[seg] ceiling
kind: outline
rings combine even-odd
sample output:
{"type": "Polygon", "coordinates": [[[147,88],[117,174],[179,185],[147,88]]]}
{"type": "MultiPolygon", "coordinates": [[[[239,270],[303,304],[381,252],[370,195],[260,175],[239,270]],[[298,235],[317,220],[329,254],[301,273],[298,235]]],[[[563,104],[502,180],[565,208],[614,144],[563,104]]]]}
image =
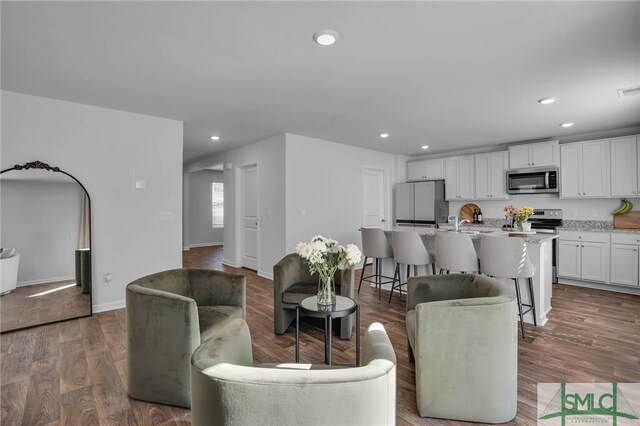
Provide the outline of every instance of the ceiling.
{"type": "Polygon", "coordinates": [[[567,136],[640,125],[640,96],[618,98],[617,89],[640,86],[640,1],[496,2],[144,2],[1,2],[1,86],[8,90],[184,121],[184,163],[286,132],[397,154],[420,155],[521,141],[567,136]],[[314,44],[312,34],[321,29],[334,29],[341,37],[331,48],[314,44]],[[548,95],[559,98],[555,104],[544,106],[535,101],[548,95]],[[576,122],[571,129],[560,128],[560,122],[576,122]],[[391,134],[385,141],[377,136],[384,131],[391,134]],[[216,143],[209,138],[215,134],[222,138],[216,143]],[[431,147],[427,152],[419,148],[425,144],[431,147]]]}

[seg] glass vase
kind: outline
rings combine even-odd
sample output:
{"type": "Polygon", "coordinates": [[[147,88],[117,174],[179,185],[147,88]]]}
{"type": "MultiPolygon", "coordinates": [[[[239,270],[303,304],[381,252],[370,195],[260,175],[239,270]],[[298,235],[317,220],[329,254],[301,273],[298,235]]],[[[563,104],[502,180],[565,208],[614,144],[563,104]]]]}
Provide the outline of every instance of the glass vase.
{"type": "Polygon", "coordinates": [[[336,302],[335,284],[333,276],[320,276],[318,285],[317,302],[320,305],[334,305],[336,302]]]}

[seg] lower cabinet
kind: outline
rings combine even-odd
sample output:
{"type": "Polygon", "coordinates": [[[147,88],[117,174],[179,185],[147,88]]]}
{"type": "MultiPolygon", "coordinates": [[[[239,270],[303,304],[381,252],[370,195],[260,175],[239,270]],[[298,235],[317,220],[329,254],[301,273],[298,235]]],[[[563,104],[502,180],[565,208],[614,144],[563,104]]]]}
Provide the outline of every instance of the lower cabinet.
{"type": "Polygon", "coordinates": [[[611,237],[610,257],[611,259],[611,284],[615,284],[640,287],[640,234],[618,234],[614,233],[611,237]]]}
{"type": "Polygon", "coordinates": [[[601,232],[583,232],[563,231],[560,235],[558,246],[558,276],[561,277],[605,283],[608,282],[609,268],[609,234],[601,232]]]}

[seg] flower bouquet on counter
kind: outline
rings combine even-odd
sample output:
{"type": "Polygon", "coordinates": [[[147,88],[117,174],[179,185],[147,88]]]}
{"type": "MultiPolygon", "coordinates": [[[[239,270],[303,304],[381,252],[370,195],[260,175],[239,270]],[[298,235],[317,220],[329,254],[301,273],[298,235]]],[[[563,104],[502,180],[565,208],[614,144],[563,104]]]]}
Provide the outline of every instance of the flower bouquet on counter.
{"type": "Polygon", "coordinates": [[[504,210],[505,216],[511,223],[511,227],[518,230],[523,231],[530,231],[531,225],[527,220],[533,215],[534,209],[529,206],[524,206],[519,208],[514,206],[510,204],[510,205],[505,206],[504,210]]]}
{"type": "Polygon", "coordinates": [[[322,235],[317,235],[312,238],[310,242],[299,242],[296,246],[296,253],[308,263],[310,271],[319,275],[318,298],[318,304],[325,305],[334,305],[336,300],[335,293],[334,273],[338,270],[343,270],[360,262],[361,258],[361,253],[358,247],[353,244],[349,244],[345,247],[341,245],[335,240],[323,237],[322,235]]]}

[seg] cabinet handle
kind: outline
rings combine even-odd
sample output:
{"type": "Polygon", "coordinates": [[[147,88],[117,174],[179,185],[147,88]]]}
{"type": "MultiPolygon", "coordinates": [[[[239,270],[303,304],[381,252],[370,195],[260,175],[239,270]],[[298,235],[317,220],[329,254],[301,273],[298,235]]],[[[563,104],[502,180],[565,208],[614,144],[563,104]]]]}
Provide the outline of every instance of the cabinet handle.
{"type": "Polygon", "coordinates": [[[531,163],[531,166],[534,166],[535,164],[536,163],[531,163]]]}

